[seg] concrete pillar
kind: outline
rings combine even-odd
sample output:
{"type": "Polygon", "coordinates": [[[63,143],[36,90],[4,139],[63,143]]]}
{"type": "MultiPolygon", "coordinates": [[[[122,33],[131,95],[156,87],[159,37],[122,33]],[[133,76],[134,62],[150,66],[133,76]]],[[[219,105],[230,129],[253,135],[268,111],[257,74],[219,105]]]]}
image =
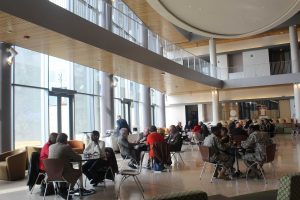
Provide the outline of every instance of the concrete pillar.
{"type": "Polygon", "coordinates": [[[296,118],[298,123],[300,123],[300,83],[296,83],[295,85],[294,83],[294,95],[295,111],[295,118],[296,118]]]}
{"type": "Polygon", "coordinates": [[[217,77],[217,71],[216,67],[217,65],[216,48],[216,43],[214,38],[210,38],[209,41],[209,47],[210,63],[210,76],[213,77],[217,77]]]}
{"type": "Polygon", "coordinates": [[[158,122],[157,126],[160,127],[166,127],[166,118],[165,103],[165,94],[159,92],[158,94],[159,96],[159,100],[158,105],[159,103],[158,114],[158,122]]]}
{"type": "Polygon", "coordinates": [[[295,26],[291,26],[290,25],[289,30],[290,45],[291,59],[292,73],[298,73],[299,71],[299,64],[298,47],[298,42],[297,27],[295,26]]]}
{"type": "Polygon", "coordinates": [[[140,124],[141,130],[144,130],[144,128],[152,126],[151,125],[151,104],[150,89],[149,87],[142,85],[140,86],[141,104],[141,112],[140,112],[142,116],[141,117],[141,122],[140,124]]]}
{"type": "Polygon", "coordinates": [[[112,79],[113,79],[113,75],[108,74],[104,72],[100,72],[101,95],[100,112],[100,121],[101,132],[102,134],[106,132],[107,130],[111,130],[114,129],[114,103],[112,79]]]}
{"type": "Polygon", "coordinates": [[[218,90],[214,89],[216,90],[212,90],[212,112],[213,122],[212,122],[215,126],[219,121],[219,94],[218,90]]]}
{"type": "Polygon", "coordinates": [[[11,106],[12,97],[11,90],[11,76],[12,70],[11,65],[8,64],[7,59],[10,55],[7,51],[11,46],[10,44],[4,43],[0,43],[0,92],[1,96],[0,101],[0,153],[12,150],[13,146],[12,145],[12,135],[11,128],[12,124],[11,117],[12,119],[11,106]]]}
{"type": "Polygon", "coordinates": [[[201,122],[205,121],[205,111],[204,104],[198,104],[198,121],[203,121],[201,122]]]}

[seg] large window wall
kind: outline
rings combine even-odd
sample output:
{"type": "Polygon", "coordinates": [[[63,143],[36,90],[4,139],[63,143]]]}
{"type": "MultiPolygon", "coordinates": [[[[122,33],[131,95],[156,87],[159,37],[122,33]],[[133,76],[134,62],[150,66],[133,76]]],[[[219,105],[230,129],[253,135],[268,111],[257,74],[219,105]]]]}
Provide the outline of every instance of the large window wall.
{"type": "MultiPolygon", "coordinates": [[[[62,98],[61,107],[62,115],[68,117],[68,109],[69,103],[73,103],[73,116],[74,138],[78,139],[82,139],[82,131],[100,130],[100,105],[101,101],[100,90],[100,71],[83,66],[61,59],[32,51],[19,47],[15,47],[18,53],[13,66],[13,77],[12,81],[13,101],[13,135],[15,148],[33,145],[42,145],[48,138],[49,131],[57,130],[57,123],[55,122],[57,113],[57,102],[55,98],[49,96],[49,92],[54,88],[61,88],[69,90],[75,90],[78,92],[74,95],[73,102],[68,102],[68,98],[62,98]]],[[[65,124],[66,119],[63,116],[62,131],[68,133],[69,129],[65,124]]]]}

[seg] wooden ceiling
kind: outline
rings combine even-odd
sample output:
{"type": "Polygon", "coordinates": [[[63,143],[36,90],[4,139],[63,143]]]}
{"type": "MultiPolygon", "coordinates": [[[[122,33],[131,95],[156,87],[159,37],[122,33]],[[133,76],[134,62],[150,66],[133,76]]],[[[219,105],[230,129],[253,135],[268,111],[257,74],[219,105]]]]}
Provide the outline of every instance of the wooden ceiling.
{"type": "Polygon", "coordinates": [[[114,54],[79,41],[29,22],[3,12],[0,12],[0,41],[11,43],[24,48],[43,53],[57,57],[83,65],[91,67],[102,71],[120,76],[159,90],[168,94],[173,94],[209,90],[212,88],[168,73],[162,76],[162,71],[114,54]],[[23,37],[28,35],[30,38],[23,37]]]}
{"type": "Polygon", "coordinates": [[[177,43],[188,42],[188,39],[181,33],[175,28],[175,26],[164,18],[158,13],[148,4],[146,0],[123,0],[128,6],[143,22],[149,29],[163,38],[173,43],[177,43]]]}

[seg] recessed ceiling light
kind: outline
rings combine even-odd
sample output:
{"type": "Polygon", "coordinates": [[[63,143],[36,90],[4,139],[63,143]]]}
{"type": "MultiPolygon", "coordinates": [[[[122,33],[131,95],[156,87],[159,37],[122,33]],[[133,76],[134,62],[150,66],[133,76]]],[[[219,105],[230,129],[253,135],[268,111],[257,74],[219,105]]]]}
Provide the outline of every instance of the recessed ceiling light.
{"type": "Polygon", "coordinates": [[[285,32],[281,31],[280,34],[283,34],[285,32]]]}
{"type": "Polygon", "coordinates": [[[162,72],[161,75],[165,75],[165,72],[162,72]]]}
{"type": "Polygon", "coordinates": [[[25,35],[24,38],[26,39],[30,39],[30,36],[29,35],[25,35]]]}

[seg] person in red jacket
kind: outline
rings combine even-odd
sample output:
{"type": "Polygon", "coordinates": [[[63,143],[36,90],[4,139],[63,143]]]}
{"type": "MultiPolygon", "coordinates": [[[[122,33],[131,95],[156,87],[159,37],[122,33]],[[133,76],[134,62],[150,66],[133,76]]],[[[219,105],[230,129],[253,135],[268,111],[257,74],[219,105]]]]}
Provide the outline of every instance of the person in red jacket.
{"type": "Polygon", "coordinates": [[[150,150],[149,155],[152,159],[154,157],[154,153],[152,147],[152,145],[159,142],[163,142],[164,140],[164,138],[161,134],[157,133],[157,130],[156,126],[151,126],[150,129],[150,133],[147,138],[147,143],[150,147],[150,150]]]}
{"type": "Polygon", "coordinates": [[[48,141],[43,147],[40,153],[39,168],[42,171],[46,170],[45,169],[44,165],[43,160],[48,159],[49,152],[49,148],[52,144],[56,143],[56,139],[58,135],[57,133],[51,133],[49,137],[48,141]]]}

